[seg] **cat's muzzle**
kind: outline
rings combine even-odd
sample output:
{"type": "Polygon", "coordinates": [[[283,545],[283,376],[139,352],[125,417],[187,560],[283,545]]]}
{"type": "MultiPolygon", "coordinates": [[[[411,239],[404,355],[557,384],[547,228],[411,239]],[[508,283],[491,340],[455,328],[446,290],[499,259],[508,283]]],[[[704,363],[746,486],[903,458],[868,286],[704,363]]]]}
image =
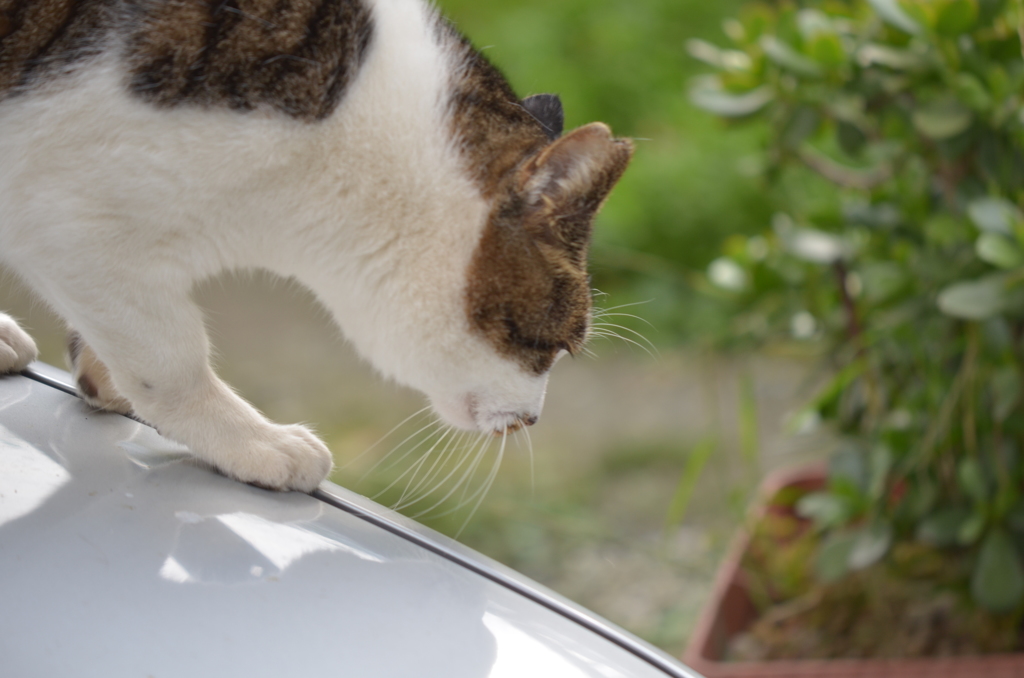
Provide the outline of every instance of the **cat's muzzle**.
{"type": "Polygon", "coordinates": [[[511,420],[502,427],[497,427],[491,433],[496,436],[502,436],[517,431],[526,426],[533,426],[538,420],[538,416],[531,414],[509,414],[511,420]]]}

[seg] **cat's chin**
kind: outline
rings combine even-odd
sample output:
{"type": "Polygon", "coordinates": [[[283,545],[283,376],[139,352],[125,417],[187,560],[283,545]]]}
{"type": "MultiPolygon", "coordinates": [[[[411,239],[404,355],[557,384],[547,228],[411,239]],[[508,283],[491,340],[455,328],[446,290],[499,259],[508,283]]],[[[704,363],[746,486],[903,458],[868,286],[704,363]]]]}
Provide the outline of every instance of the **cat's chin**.
{"type": "Polygon", "coordinates": [[[524,426],[530,426],[537,422],[543,402],[543,396],[534,407],[495,407],[485,403],[483,398],[474,393],[469,393],[455,398],[431,398],[432,407],[444,422],[459,429],[499,435],[512,432],[524,426]]]}
{"type": "Polygon", "coordinates": [[[474,431],[479,430],[468,398],[441,398],[431,397],[431,404],[436,414],[447,424],[463,430],[474,431]]]}

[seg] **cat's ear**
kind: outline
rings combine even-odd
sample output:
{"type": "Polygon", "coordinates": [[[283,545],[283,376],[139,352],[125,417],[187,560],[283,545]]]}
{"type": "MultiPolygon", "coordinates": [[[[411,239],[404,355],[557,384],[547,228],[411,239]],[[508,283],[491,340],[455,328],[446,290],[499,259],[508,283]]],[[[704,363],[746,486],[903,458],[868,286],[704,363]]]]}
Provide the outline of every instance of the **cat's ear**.
{"type": "Polygon", "coordinates": [[[597,209],[623,173],[633,153],[633,144],[627,139],[612,138],[611,130],[603,123],[592,123],[575,130],[550,144],[520,170],[520,185],[529,203],[535,205],[545,204],[557,210],[560,203],[574,202],[573,209],[579,209],[581,199],[597,209]]]}
{"type": "Polygon", "coordinates": [[[542,125],[550,140],[555,140],[562,134],[564,127],[564,112],[559,96],[552,94],[537,94],[522,100],[521,105],[542,125]]]}
{"type": "Polygon", "coordinates": [[[633,153],[633,144],[627,139],[613,138],[610,128],[601,123],[592,123],[573,131],[550,144],[519,171],[520,190],[529,207],[567,248],[580,257],[584,257],[589,243],[593,219],[613,187],[625,170],[633,153]]]}

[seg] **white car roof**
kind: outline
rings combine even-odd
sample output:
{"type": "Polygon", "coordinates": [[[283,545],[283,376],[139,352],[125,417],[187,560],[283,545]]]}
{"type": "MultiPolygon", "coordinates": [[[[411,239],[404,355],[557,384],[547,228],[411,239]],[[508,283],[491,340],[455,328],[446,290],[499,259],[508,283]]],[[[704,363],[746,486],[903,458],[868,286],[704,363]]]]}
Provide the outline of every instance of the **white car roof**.
{"type": "Polygon", "coordinates": [[[338,676],[377,678],[531,678],[698,677],[673,658],[492,560],[339,486],[325,482],[314,495],[270,492],[229,480],[199,465],[150,427],[123,416],[93,411],[73,394],[68,374],[37,363],[24,375],[0,376],[0,673],[5,676],[85,676],[155,678],[338,676]]]}

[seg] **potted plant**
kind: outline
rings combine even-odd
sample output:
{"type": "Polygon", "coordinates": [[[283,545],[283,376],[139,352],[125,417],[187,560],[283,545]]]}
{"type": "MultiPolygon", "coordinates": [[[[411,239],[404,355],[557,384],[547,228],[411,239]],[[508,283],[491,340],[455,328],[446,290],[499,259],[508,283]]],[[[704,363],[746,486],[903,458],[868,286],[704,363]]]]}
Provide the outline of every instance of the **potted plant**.
{"type": "MultiPolygon", "coordinates": [[[[1022,648],[1020,627],[1024,612],[1024,405],[1021,395],[1024,352],[1024,8],[1023,0],[814,0],[750,4],[725,25],[729,49],[693,40],[688,50],[715,70],[691,84],[690,100],[733,124],[756,122],[766,130],[766,150],[757,167],[785,207],[763,234],[731,238],[707,272],[708,290],[734,306],[736,334],[757,341],[810,340],[826,346],[832,378],[801,417],[833,427],[840,442],[826,472],[768,508],[782,536],[754,527],[749,549],[781,553],[800,545],[790,564],[746,562],[746,566],[780,570],[797,588],[774,585],[745,591],[760,614],[798,599],[812,608],[859,581],[891,591],[922,584],[922,598],[948,600],[949,617],[968,618],[981,636],[1000,636],[983,647],[938,643],[930,652],[944,654],[972,651],[1010,653],[1022,648]]],[[[835,657],[863,654],[869,643],[835,652],[835,657]]],[[[687,658],[699,663],[709,649],[692,647],[687,658]]],[[[899,657],[902,650],[890,642],[886,654],[899,657]]],[[[876,621],[877,633],[897,633],[876,621]]]]}

